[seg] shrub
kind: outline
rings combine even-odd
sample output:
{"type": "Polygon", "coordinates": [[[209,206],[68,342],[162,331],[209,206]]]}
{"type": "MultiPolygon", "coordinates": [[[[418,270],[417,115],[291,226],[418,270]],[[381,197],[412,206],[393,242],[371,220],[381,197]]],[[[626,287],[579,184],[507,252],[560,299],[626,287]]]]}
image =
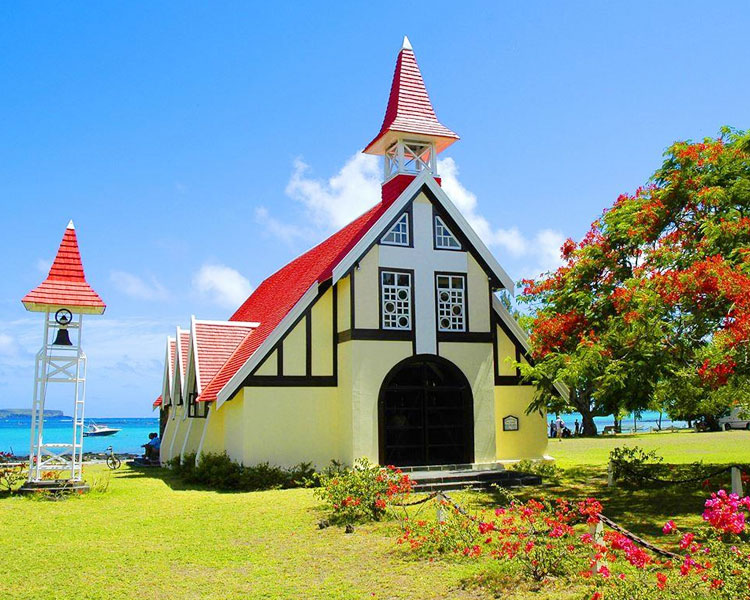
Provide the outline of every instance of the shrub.
{"type": "Polygon", "coordinates": [[[614,479],[633,482],[645,478],[652,477],[656,477],[662,467],[663,458],[654,451],[646,451],[642,448],[638,446],[630,447],[616,447],[610,453],[609,458],[613,473],[614,479]]]}
{"type": "Polygon", "coordinates": [[[519,462],[514,469],[525,473],[535,474],[539,476],[545,481],[551,483],[559,483],[562,474],[562,470],[556,465],[554,463],[542,461],[532,461],[527,459],[519,462]]]}
{"type": "Polygon", "coordinates": [[[15,457],[11,454],[6,452],[0,452],[0,490],[12,494],[28,475],[27,469],[22,465],[17,464],[15,457]]]}
{"type": "Polygon", "coordinates": [[[272,489],[281,489],[304,486],[313,476],[315,472],[311,463],[302,463],[290,468],[282,468],[265,462],[252,466],[244,466],[233,460],[225,453],[203,453],[196,465],[196,457],[194,453],[186,455],[181,462],[178,457],[169,461],[168,465],[184,482],[200,484],[214,489],[230,491],[254,491],[272,489]]]}
{"type": "Polygon", "coordinates": [[[330,513],[332,523],[350,524],[372,520],[379,520],[385,515],[388,506],[405,500],[411,492],[414,482],[405,474],[393,466],[385,467],[374,465],[365,458],[359,458],[353,467],[342,472],[337,470],[321,473],[317,477],[320,486],[315,492],[316,496],[324,502],[330,513]]]}

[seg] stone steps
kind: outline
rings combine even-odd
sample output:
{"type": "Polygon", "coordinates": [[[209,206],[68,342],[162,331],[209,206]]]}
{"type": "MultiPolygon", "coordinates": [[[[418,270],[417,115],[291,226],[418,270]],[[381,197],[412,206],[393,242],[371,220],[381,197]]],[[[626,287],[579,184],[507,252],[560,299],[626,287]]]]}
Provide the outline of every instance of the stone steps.
{"type": "Polygon", "coordinates": [[[515,487],[537,485],[542,484],[542,479],[537,475],[530,474],[517,471],[493,469],[438,469],[426,471],[410,471],[409,476],[416,481],[415,490],[419,492],[450,491],[468,488],[475,489],[486,489],[494,484],[501,487],[515,487]]]}

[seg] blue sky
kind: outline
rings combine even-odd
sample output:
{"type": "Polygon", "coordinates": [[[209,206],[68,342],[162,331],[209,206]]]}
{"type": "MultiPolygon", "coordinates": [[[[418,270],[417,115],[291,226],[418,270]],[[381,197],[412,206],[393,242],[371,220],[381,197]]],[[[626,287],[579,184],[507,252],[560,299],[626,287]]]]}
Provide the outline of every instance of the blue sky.
{"type": "MultiPolygon", "coordinates": [[[[25,312],[19,299],[43,279],[69,218],[75,219],[88,279],[109,305],[104,317],[90,318],[85,341],[90,363],[87,414],[94,416],[146,416],[160,388],[165,336],[191,317],[225,319],[248,289],[376,200],[381,164],[357,154],[379,129],[402,36],[408,33],[440,120],[463,137],[442,156],[446,188],[515,279],[555,266],[557,246],[566,237],[580,238],[594,218],[623,191],[632,191],[651,175],[670,141],[714,135],[722,124],[747,128],[750,75],[746,37],[750,21],[747,3],[663,2],[589,3],[426,2],[409,9],[405,3],[275,3],[135,2],[103,5],[76,3],[4,4],[0,11],[0,199],[3,215],[0,341],[0,407],[30,407],[34,353],[41,340],[40,315],[25,312]]],[[[49,408],[69,408],[62,401],[49,408]]]]}

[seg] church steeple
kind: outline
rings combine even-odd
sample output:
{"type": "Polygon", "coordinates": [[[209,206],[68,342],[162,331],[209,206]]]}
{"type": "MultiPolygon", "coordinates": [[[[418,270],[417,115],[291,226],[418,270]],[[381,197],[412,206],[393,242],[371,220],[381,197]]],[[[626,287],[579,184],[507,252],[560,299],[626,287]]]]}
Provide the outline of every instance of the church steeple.
{"type": "Polygon", "coordinates": [[[458,135],[441,124],[438,120],[427,93],[422,76],[409,40],[405,35],[397,61],[385,115],[380,132],[370,144],[365,148],[364,152],[384,156],[385,164],[384,180],[387,181],[399,174],[416,174],[426,169],[436,176],[436,155],[458,139],[458,135]]]}

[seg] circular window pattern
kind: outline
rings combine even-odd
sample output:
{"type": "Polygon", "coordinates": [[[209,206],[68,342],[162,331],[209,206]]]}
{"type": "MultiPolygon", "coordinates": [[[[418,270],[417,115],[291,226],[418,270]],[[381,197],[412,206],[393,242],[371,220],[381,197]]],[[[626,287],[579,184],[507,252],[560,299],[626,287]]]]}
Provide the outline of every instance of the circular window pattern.
{"type": "Polygon", "coordinates": [[[450,319],[446,317],[442,317],[440,322],[443,329],[449,329],[450,327],[450,319]]]}
{"type": "Polygon", "coordinates": [[[400,327],[407,327],[408,325],[408,319],[406,316],[402,316],[398,318],[398,323],[400,327]]]}
{"type": "Polygon", "coordinates": [[[455,305],[452,307],[452,311],[453,315],[458,316],[462,314],[463,310],[461,306],[459,305],[455,305]]]}
{"type": "Polygon", "coordinates": [[[444,291],[440,292],[440,300],[444,302],[450,301],[449,300],[449,294],[447,291],[444,291]]]}
{"type": "Polygon", "coordinates": [[[386,302],[384,306],[384,308],[387,313],[391,313],[395,312],[395,304],[392,302],[386,302]]]}
{"type": "Polygon", "coordinates": [[[401,300],[406,300],[408,296],[407,291],[402,289],[398,291],[398,298],[401,300]]]}

